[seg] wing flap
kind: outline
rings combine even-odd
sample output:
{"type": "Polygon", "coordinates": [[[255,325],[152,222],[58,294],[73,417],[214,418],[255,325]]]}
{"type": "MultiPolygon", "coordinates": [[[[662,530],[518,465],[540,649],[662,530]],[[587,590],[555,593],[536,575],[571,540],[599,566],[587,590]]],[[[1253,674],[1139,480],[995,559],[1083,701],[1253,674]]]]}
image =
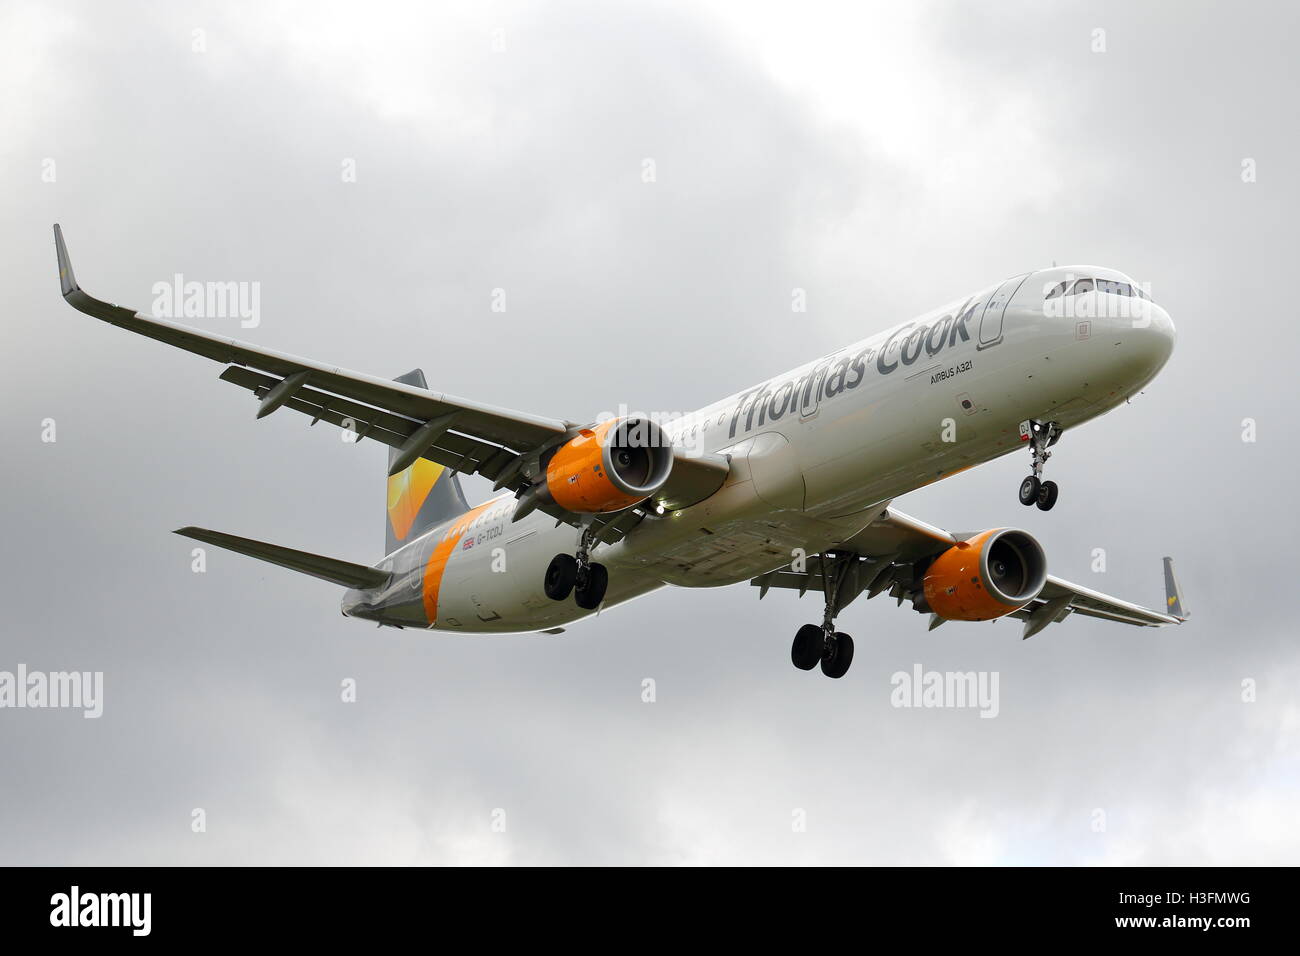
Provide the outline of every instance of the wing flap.
{"type": "MultiPolygon", "coordinates": [[[[398,449],[425,423],[305,386],[298,389],[284,402],[284,406],[311,417],[314,422],[321,421],[353,431],[359,439],[368,438],[398,449]]],[[[467,474],[479,473],[494,480],[505,463],[514,459],[519,453],[511,449],[450,430],[436,438],[421,456],[467,474]]],[[[219,377],[223,380],[247,389],[262,397],[280,380],[239,366],[231,365],[219,377]]]]}

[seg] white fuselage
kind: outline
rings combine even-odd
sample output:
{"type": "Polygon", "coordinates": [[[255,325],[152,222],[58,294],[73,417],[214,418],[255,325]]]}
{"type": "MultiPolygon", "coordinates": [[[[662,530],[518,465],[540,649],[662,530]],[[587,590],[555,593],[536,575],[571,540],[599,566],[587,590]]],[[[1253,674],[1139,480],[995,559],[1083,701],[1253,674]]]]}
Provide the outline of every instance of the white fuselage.
{"type": "MultiPolygon", "coordinates": [[[[1130,280],[1111,269],[1075,266],[1020,275],[822,357],[662,426],[680,449],[728,456],[732,467],[724,485],[710,497],[686,509],[643,520],[622,540],[592,554],[610,573],[606,609],[668,584],[704,588],[737,583],[789,563],[796,548],[810,555],[833,547],[866,527],[888,500],[1022,447],[1018,425],[1028,419],[1058,422],[1066,430],[1121,404],[1153,378],[1171,354],[1175,330],[1166,312],[1149,300],[1102,291],[1045,299],[1046,292],[1069,277],[1088,276],[1127,284],[1130,280]]],[[[380,592],[350,591],[343,612],[396,624],[466,632],[521,632],[557,628],[593,612],[547,598],[542,587],[544,570],[557,552],[574,552],[580,532],[538,511],[513,524],[514,497],[505,495],[479,508],[443,569],[434,621],[420,597],[429,556],[456,522],[435,528],[379,566],[407,570],[380,592]]]]}

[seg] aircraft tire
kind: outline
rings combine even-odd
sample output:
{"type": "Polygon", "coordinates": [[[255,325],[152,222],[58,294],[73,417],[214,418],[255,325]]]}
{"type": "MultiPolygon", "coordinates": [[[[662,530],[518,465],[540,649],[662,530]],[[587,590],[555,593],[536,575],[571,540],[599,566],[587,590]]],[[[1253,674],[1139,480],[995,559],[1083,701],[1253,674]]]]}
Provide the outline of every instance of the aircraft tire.
{"type": "Polygon", "coordinates": [[[1036,502],[1037,507],[1043,511],[1050,511],[1054,506],[1057,500],[1059,491],[1058,485],[1053,481],[1049,481],[1043,482],[1036,502]]]}
{"type": "Polygon", "coordinates": [[[847,634],[836,632],[828,643],[828,653],[821,661],[822,672],[828,677],[835,679],[843,677],[847,672],[852,662],[854,651],[853,639],[847,634]]]}
{"type": "Polygon", "coordinates": [[[560,601],[565,600],[573,590],[577,579],[577,561],[572,555],[564,554],[557,554],[552,560],[546,571],[544,581],[544,590],[547,596],[553,600],[560,601]]]}
{"type": "Polygon", "coordinates": [[[801,627],[797,632],[792,645],[791,656],[793,665],[802,670],[811,670],[821,662],[823,656],[825,641],[825,633],[822,628],[816,625],[810,624],[801,627]]]}
{"type": "Polygon", "coordinates": [[[575,600],[579,607],[588,610],[593,610],[599,607],[605,596],[608,583],[608,572],[604,565],[596,563],[589,564],[586,580],[575,589],[575,600]]]}

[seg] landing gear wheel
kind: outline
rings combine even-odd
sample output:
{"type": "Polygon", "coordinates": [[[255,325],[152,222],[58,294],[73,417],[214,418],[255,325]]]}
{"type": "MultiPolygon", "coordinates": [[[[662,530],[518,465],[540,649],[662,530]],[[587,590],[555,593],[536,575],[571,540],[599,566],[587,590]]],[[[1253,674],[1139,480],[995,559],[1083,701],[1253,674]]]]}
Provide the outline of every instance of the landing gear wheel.
{"type": "Polygon", "coordinates": [[[809,624],[802,627],[797,632],[792,645],[791,658],[794,666],[802,670],[811,670],[822,661],[826,635],[823,629],[816,625],[809,624]]]}
{"type": "Polygon", "coordinates": [[[556,601],[562,601],[566,599],[573,589],[577,579],[578,566],[575,558],[567,554],[557,554],[552,560],[546,571],[544,579],[544,591],[549,598],[556,601]]]}
{"type": "Polygon", "coordinates": [[[852,661],[854,648],[852,638],[834,629],[835,616],[863,590],[867,582],[859,580],[858,572],[863,562],[869,560],[854,552],[827,551],[817,556],[825,602],[822,625],[805,625],[797,632],[791,650],[792,661],[797,668],[810,670],[819,663],[824,674],[833,678],[841,678],[847,671],[852,661]]]}
{"type": "Polygon", "coordinates": [[[853,659],[854,647],[852,638],[845,633],[837,632],[826,641],[826,649],[821,662],[821,671],[828,677],[837,679],[843,677],[847,672],[853,659]]]}
{"type": "Polygon", "coordinates": [[[1028,442],[1031,455],[1032,474],[1021,483],[1018,500],[1025,506],[1035,505],[1044,511],[1050,510],[1056,501],[1058,490],[1053,482],[1043,482],[1041,477],[1045,466],[1052,453],[1049,449],[1058,442],[1063,432],[1058,422],[1044,422],[1030,419],[1020,423],[1020,438],[1028,442]]]}
{"type": "Polygon", "coordinates": [[[1051,510],[1057,500],[1059,491],[1057,484],[1051,480],[1042,483],[1037,497],[1036,504],[1039,509],[1045,511],[1051,510]]]}
{"type": "Polygon", "coordinates": [[[574,592],[577,605],[581,608],[588,610],[593,610],[599,607],[605,596],[608,582],[608,572],[603,564],[593,563],[588,566],[585,575],[579,575],[586,580],[579,580],[574,592]]]}

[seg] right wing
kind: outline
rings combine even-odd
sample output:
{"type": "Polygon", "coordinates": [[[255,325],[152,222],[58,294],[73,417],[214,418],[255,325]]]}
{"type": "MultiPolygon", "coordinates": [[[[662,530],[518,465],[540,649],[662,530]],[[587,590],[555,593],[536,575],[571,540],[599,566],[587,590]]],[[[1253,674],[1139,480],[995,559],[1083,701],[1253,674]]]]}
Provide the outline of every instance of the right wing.
{"type": "MultiPolygon", "coordinates": [[[[917,597],[922,573],[930,560],[971,535],[954,534],[886,506],[871,524],[833,550],[834,561],[819,555],[806,557],[797,570],[790,565],[753,578],[750,583],[760,588],[760,599],[772,588],[795,589],[801,597],[810,590],[824,595],[830,581],[837,613],[865,591],[870,599],[885,590],[901,604],[907,599],[917,597]]],[[[1182,623],[1188,616],[1174,573],[1172,558],[1165,557],[1164,568],[1167,613],[1147,608],[1073,583],[1049,574],[1041,593],[1025,607],[1006,616],[1026,622],[1022,637],[1027,638],[1074,613],[1129,625],[1156,626],[1182,623]]],[[[931,628],[942,622],[932,620],[931,628]]]]}
{"type": "MultiPolygon", "coordinates": [[[[576,435],[580,424],[505,409],[368,375],[213,334],[134,311],[90,296],[77,285],[60,227],[54,227],[62,296],[76,309],[112,324],[227,365],[219,378],[253,392],[260,399],[258,418],[285,406],[311,417],[313,425],[322,420],[400,450],[389,473],[399,472],[422,456],[464,474],[478,474],[520,495],[538,479],[540,455],[576,435]]],[[[689,457],[677,448],[669,480],[651,502],[669,511],[685,507],[713,494],[725,479],[730,465],[722,456],[689,457]]],[[[593,518],[601,540],[616,541],[644,517],[648,509],[641,507],[593,518]]],[[[559,520],[578,525],[582,518],[548,503],[540,508],[559,520]]]]}

